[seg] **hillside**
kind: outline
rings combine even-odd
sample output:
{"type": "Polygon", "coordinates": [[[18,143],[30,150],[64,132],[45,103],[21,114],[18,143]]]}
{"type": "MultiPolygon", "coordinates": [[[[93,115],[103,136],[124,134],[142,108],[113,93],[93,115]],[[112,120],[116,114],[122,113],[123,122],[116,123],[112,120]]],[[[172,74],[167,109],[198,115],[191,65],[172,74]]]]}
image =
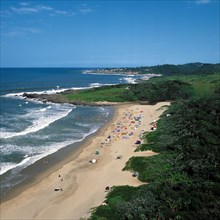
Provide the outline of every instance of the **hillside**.
{"type": "Polygon", "coordinates": [[[168,64],[152,66],[133,67],[131,68],[104,68],[92,70],[91,69],[90,73],[101,73],[110,74],[114,73],[123,74],[161,74],[164,76],[170,75],[174,75],[187,74],[187,75],[192,74],[212,74],[218,72],[220,72],[220,64],[210,64],[195,62],[197,63],[191,63],[179,65],[168,64]]]}

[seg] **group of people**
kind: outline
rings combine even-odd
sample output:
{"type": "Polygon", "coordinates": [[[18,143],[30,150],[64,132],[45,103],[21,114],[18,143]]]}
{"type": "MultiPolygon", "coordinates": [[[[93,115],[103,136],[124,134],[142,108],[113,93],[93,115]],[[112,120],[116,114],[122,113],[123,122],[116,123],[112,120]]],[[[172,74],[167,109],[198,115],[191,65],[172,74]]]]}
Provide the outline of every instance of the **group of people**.
{"type": "Polygon", "coordinates": [[[142,119],[144,118],[143,113],[143,111],[139,111],[139,109],[135,109],[138,110],[135,112],[127,109],[123,114],[123,116],[121,120],[114,124],[114,128],[112,132],[113,134],[112,136],[114,137],[116,141],[121,139],[124,140],[128,139],[133,136],[135,131],[139,128],[142,123],[142,119]]]}

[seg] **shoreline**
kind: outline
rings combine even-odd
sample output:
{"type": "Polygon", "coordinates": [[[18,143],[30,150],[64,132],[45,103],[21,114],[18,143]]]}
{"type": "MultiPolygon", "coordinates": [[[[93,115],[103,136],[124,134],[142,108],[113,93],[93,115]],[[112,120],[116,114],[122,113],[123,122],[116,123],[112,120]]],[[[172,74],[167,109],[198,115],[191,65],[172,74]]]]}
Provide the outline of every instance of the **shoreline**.
{"type": "Polygon", "coordinates": [[[144,184],[133,177],[130,172],[122,170],[128,160],[132,156],[148,156],[156,154],[152,151],[140,152],[134,152],[134,142],[138,137],[143,128],[149,132],[150,124],[153,120],[157,120],[159,116],[163,111],[162,106],[171,104],[168,102],[161,102],[154,105],[144,105],[136,104],[122,105],[115,107],[115,113],[109,122],[108,122],[97,132],[89,137],[85,142],[78,150],[62,160],[62,162],[57,164],[48,170],[43,171],[42,175],[38,175],[33,182],[26,185],[19,193],[12,195],[2,202],[1,207],[1,219],[15,219],[19,218],[24,219],[78,219],[82,217],[88,217],[88,213],[90,209],[101,204],[104,200],[106,193],[104,189],[106,185],[131,185],[136,186],[144,184]],[[143,109],[144,121],[134,132],[134,136],[126,140],[122,139],[118,140],[116,138],[110,142],[110,145],[100,146],[118,122],[123,119],[124,112],[129,111],[139,111],[143,109]],[[62,186],[63,191],[54,192],[54,188],[62,186]],[[124,155],[122,159],[116,161],[116,156],[120,154],[124,155]],[[88,162],[94,158],[99,162],[93,164],[88,162]],[[96,155],[94,154],[99,148],[100,154],[96,155]]]}
{"type": "MultiPolygon", "coordinates": [[[[4,202],[20,194],[23,190],[40,181],[46,176],[51,173],[54,172],[66,163],[70,162],[73,158],[73,160],[81,153],[82,153],[84,146],[90,143],[93,138],[97,136],[102,134],[103,130],[106,127],[110,124],[113,119],[115,115],[116,108],[112,107],[109,118],[107,120],[98,130],[93,133],[92,133],[87,136],[82,140],[66,146],[53,153],[46,156],[37,161],[25,168],[20,172],[23,176],[29,176],[21,182],[17,184],[7,191],[5,195],[1,196],[0,195],[1,202],[4,202]],[[46,165],[45,161],[47,161],[46,165]]],[[[7,172],[1,175],[1,179],[4,179],[8,172],[7,170],[7,172]]]]}

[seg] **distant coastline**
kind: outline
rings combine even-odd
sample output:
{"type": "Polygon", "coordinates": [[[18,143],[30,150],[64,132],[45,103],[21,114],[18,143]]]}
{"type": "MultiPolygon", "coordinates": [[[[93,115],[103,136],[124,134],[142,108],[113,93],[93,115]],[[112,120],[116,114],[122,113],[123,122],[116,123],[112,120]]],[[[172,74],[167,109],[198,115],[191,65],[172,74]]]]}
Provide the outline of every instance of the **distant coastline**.
{"type": "Polygon", "coordinates": [[[140,72],[136,71],[131,70],[133,69],[127,70],[127,68],[103,68],[99,69],[100,68],[92,70],[87,70],[83,73],[90,74],[118,74],[122,75],[120,74],[125,75],[135,75],[140,74],[138,73],[140,72]]]}
{"type": "Polygon", "coordinates": [[[164,75],[183,74],[193,74],[197,73],[208,74],[216,72],[218,72],[220,68],[220,64],[218,63],[214,64],[208,63],[204,63],[196,62],[194,63],[189,63],[178,65],[171,64],[167,64],[151,66],[130,67],[116,68],[98,68],[84,71],[85,74],[110,74],[131,75],[138,75],[142,74],[152,76],[164,75]]]}

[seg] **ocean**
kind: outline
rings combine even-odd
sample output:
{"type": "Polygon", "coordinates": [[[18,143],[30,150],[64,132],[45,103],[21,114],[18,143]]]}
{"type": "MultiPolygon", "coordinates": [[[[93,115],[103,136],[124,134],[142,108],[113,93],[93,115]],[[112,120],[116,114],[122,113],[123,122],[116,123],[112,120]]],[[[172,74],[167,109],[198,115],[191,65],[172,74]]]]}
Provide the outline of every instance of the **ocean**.
{"type": "Polygon", "coordinates": [[[75,147],[74,143],[79,143],[91,134],[94,133],[104,125],[111,115],[112,107],[102,107],[76,106],[68,104],[62,104],[44,103],[22,98],[22,93],[45,93],[49,94],[72,89],[76,90],[86,88],[90,88],[105,85],[109,85],[127,83],[134,83],[134,80],[142,76],[135,76],[95,74],[84,74],[87,69],[77,68],[1,68],[0,83],[0,151],[1,198],[9,191],[9,190],[29,177],[22,175],[22,170],[43,158],[58,151],[60,149],[70,146],[75,147]]]}

